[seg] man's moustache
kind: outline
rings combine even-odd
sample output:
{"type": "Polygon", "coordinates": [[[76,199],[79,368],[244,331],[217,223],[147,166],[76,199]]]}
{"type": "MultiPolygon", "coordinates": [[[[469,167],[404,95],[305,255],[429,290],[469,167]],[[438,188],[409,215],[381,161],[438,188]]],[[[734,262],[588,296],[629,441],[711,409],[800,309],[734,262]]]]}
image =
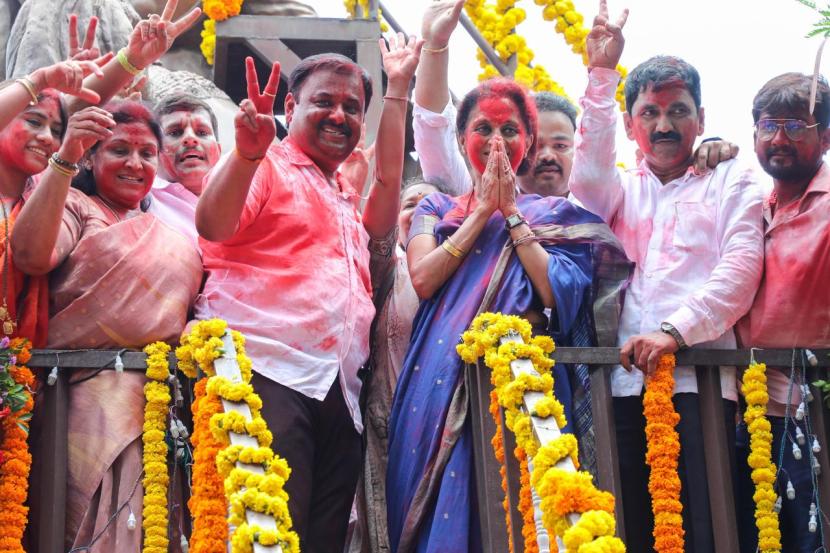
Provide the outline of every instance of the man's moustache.
{"type": "Polygon", "coordinates": [[[655,132],[650,135],[651,144],[661,140],[681,141],[682,137],[680,134],[675,131],[669,131],[667,132],[655,132]]]}
{"type": "Polygon", "coordinates": [[[783,147],[768,148],[765,153],[766,153],[767,158],[777,155],[784,155],[795,156],[796,154],[795,150],[789,147],[783,147]]]}
{"type": "Polygon", "coordinates": [[[346,125],[342,124],[338,124],[326,121],[325,121],[320,124],[318,128],[321,129],[327,126],[338,130],[343,133],[347,136],[351,136],[352,132],[350,128],[346,125]]]}
{"type": "Polygon", "coordinates": [[[561,173],[562,169],[560,165],[554,161],[542,161],[537,163],[534,169],[534,173],[538,173],[547,168],[550,167],[554,168],[561,173]]]}

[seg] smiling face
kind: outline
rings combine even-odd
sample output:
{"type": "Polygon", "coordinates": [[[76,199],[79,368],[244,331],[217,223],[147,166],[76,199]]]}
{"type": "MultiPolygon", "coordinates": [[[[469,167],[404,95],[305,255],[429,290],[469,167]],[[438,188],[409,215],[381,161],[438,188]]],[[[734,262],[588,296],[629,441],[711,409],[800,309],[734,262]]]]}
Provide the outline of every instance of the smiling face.
{"type": "Polygon", "coordinates": [[[312,161],[325,171],[333,173],[355,148],[360,139],[364,115],[365,102],[363,85],[359,74],[355,71],[320,69],[309,76],[303,83],[297,96],[289,93],[285,101],[286,117],[289,127],[289,135],[312,161]]]}
{"type": "Polygon", "coordinates": [[[58,100],[55,96],[47,96],[34,106],[28,107],[11,121],[7,127],[0,132],[0,161],[10,169],[27,177],[39,173],[46,168],[49,157],[59,149],[63,127],[58,100]]]}
{"type": "Polygon", "coordinates": [[[665,173],[682,172],[689,166],[695,140],[704,130],[704,108],[697,109],[692,96],[681,80],[677,84],[668,83],[655,90],[650,84],[645,91],[640,92],[629,113],[624,114],[625,127],[629,138],[636,141],[649,167],[656,172],[665,173]]]}
{"type": "Polygon", "coordinates": [[[159,146],[155,135],[144,122],[118,123],[111,137],[101,142],[91,156],[92,167],[97,193],[109,203],[124,209],[135,209],[147,194],[152,186],[157,171],[159,146]]]}
{"type": "Polygon", "coordinates": [[[176,111],[160,116],[160,124],[162,131],[163,148],[160,154],[160,166],[159,171],[162,177],[170,181],[181,183],[198,196],[201,192],[203,176],[219,161],[220,148],[213,130],[209,113],[203,109],[197,109],[193,111],[176,111]]]}
{"type": "Polygon", "coordinates": [[[545,196],[567,196],[569,192],[568,181],[573,161],[573,148],[575,129],[569,117],[560,111],[539,111],[538,118],[537,149],[534,167],[528,174],[518,177],[519,187],[523,193],[545,196]]]}
{"type": "Polygon", "coordinates": [[[484,173],[490,151],[491,140],[496,136],[501,136],[504,141],[505,147],[512,168],[515,173],[529,150],[532,143],[533,137],[528,135],[516,104],[510,98],[503,96],[488,95],[481,98],[478,103],[471,109],[464,134],[460,139],[461,144],[474,170],[480,175],[484,173]]]}

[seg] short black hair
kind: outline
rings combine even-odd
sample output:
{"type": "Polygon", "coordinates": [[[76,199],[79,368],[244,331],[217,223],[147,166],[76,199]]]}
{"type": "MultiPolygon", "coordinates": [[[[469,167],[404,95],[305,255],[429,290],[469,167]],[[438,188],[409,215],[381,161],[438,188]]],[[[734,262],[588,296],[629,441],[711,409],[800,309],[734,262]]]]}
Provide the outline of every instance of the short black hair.
{"type": "MultiPolygon", "coordinates": [[[[808,112],[810,94],[812,83],[812,77],[801,73],[793,72],[788,72],[775,77],[762,86],[754,98],[752,110],[753,121],[757,123],[763,113],[778,116],[786,116],[799,112],[808,112]]],[[[813,113],[820,132],[826,130],[830,124],[830,89],[824,77],[820,76],[817,85],[815,108],[813,113]]]]}
{"type": "Polygon", "coordinates": [[[534,94],[533,97],[538,113],[544,113],[559,112],[564,114],[571,122],[575,130],[576,129],[577,109],[575,105],[568,99],[563,96],[547,91],[543,91],[534,94]]]}
{"type": "Polygon", "coordinates": [[[218,137],[218,123],[216,115],[208,103],[201,99],[193,95],[182,92],[177,92],[168,95],[159,100],[153,109],[156,118],[160,121],[162,116],[177,112],[187,112],[192,113],[199,110],[205,110],[209,115],[214,136],[218,137]]]}
{"type": "Polygon", "coordinates": [[[521,163],[516,172],[520,176],[528,173],[533,166],[537,148],[538,121],[535,103],[531,101],[527,90],[521,85],[510,79],[502,77],[497,77],[483,82],[464,96],[458,109],[456,120],[457,136],[463,136],[466,130],[473,107],[477,106],[482,99],[490,97],[498,97],[509,98],[517,107],[528,136],[532,136],[532,143],[526,157],[521,163]]]}
{"type": "Polygon", "coordinates": [[[364,96],[364,115],[368,109],[372,96],[372,79],[366,70],[346,56],[333,53],[326,53],[310,56],[304,59],[294,68],[289,77],[288,86],[289,91],[295,98],[299,98],[299,94],[305,81],[313,73],[320,70],[327,70],[339,73],[355,73],[359,75],[363,84],[364,96]]]}
{"type": "Polygon", "coordinates": [[[681,82],[689,92],[693,99],[696,109],[700,110],[701,102],[701,96],[700,77],[698,72],[692,65],[678,57],[670,56],[654,56],[634,68],[629,74],[625,82],[624,91],[627,112],[631,115],[633,106],[640,93],[645,91],[650,86],[655,90],[660,90],[668,86],[673,86],[681,82]]]}

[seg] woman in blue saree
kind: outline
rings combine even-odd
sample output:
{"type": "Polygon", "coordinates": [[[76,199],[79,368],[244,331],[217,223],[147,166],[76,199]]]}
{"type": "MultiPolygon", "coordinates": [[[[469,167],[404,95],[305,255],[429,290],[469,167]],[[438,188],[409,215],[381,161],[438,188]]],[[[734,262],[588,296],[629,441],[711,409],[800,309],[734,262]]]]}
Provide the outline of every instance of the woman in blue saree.
{"type": "MultiPolygon", "coordinates": [[[[393,552],[470,552],[481,551],[474,483],[471,434],[463,365],[455,350],[460,336],[480,311],[523,315],[537,327],[545,327],[558,343],[573,343],[575,335],[588,336],[592,331],[592,303],[598,298],[596,260],[598,251],[621,253],[621,249],[601,219],[562,198],[516,194],[515,177],[532,166],[536,128],[536,108],[524,89],[512,81],[497,79],[484,82],[464,98],[457,117],[458,139],[472,168],[473,191],[456,199],[436,192],[421,201],[413,218],[407,252],[412,283],[422,302],[413,327],[412,338],[396,391],[390,423],[387,493],[390,540],[393,552]],[[550,320],[543,314],[550,309],[550,320]]],[[[562,366],[555,367],[556,395],[571,413],[570,381],[562,366]]]]}

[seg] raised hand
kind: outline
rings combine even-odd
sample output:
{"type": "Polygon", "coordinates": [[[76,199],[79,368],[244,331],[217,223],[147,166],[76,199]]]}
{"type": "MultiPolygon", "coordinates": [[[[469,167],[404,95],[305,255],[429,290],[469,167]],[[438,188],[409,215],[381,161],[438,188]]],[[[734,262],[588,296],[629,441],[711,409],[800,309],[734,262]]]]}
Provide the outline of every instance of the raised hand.
{"type": "Polygon", "coordinates": [[[97,104],[100,100],[99,94],[92,90],[83,86],[83,79],[92,73],[99,77],[103,77],[103,73],[99,65],[101,59],[94,61],[64,61],[45,67],[36,70],[30,74],[29,78],[35,86],[36,90],[41,91],[51,88],[76,97],[91,104],[97,104]]]}
{"type": "Polygon", "coordinates": [[[169,50],[175,39],[191,26],[199,17],[202,9],[195,7],[173,23],[172,19],[178,4],[178,0],[168,0],[161,16],[153,13],[146,19],[139,22],[133,30],[127,48],[127,58],[133,66],[142,69],[153,63],[169,50]]]}
{"type": "Polygon", "coordinates": [[[87,61],[94,60],[100,56],[100,51],[95,45],[96,30],[98,23],[98,19],[95,15],[91,17],[86,32],[83,44],[79,43],[78,23],[78,17],[75,13],[69,15],[69,58],[74,61],[87,61]]]}
{"type": "Polygon", "coordinates": [[[608,13],[607,0],[600,0],[599,13],[594,19],[593,26],[586,39],[586,47],[590,68],[599,67],[614,69],[619,62],[625,42],[622,31],[628,16],[628,8],[624,9],[615,22],[610,22],[608,13]]]}
{"type": "Polygon", "coordinates": [[[404,86],[404,96],[408,90],[409,84],[418,65],[424,41],[413,36],[406,38],[402,32],[390,38],[388,46],[382,37],[379,41],[384,68],[388,79],[387,94],[392,87],[404,86]]]}
{"type": "Polygon", "coordinates": [[[276,125],[274,120],[273,109],[279,82],[280,66],[279,62],[274,62],[268,81],[261,93],[253,59],[248,56],[245,61],[248,97],[241,102],[239,111],[234,120],[237,152],[242,157],[249,160],[258,160],[264,157],[276,134],[276,125]]]}
{"type": "Polygon", "coordinates": [[[429,3],[422,22],[422,36],[425,41],[427,47],[431,49],[439,49],[447,46],[451,35],[458,23],[465,0],[443,0],[429,3]]]}
{"type": "Polygon", "coordinates": [[[78,163],[82,158],[88,149],[98,142],[107,138],[113,134],[111,130],[116,124],[110,113],[96,106],[90,106],[71,115],[67,124],[67,129],[58,156],[71,163],[78,163]]]}

